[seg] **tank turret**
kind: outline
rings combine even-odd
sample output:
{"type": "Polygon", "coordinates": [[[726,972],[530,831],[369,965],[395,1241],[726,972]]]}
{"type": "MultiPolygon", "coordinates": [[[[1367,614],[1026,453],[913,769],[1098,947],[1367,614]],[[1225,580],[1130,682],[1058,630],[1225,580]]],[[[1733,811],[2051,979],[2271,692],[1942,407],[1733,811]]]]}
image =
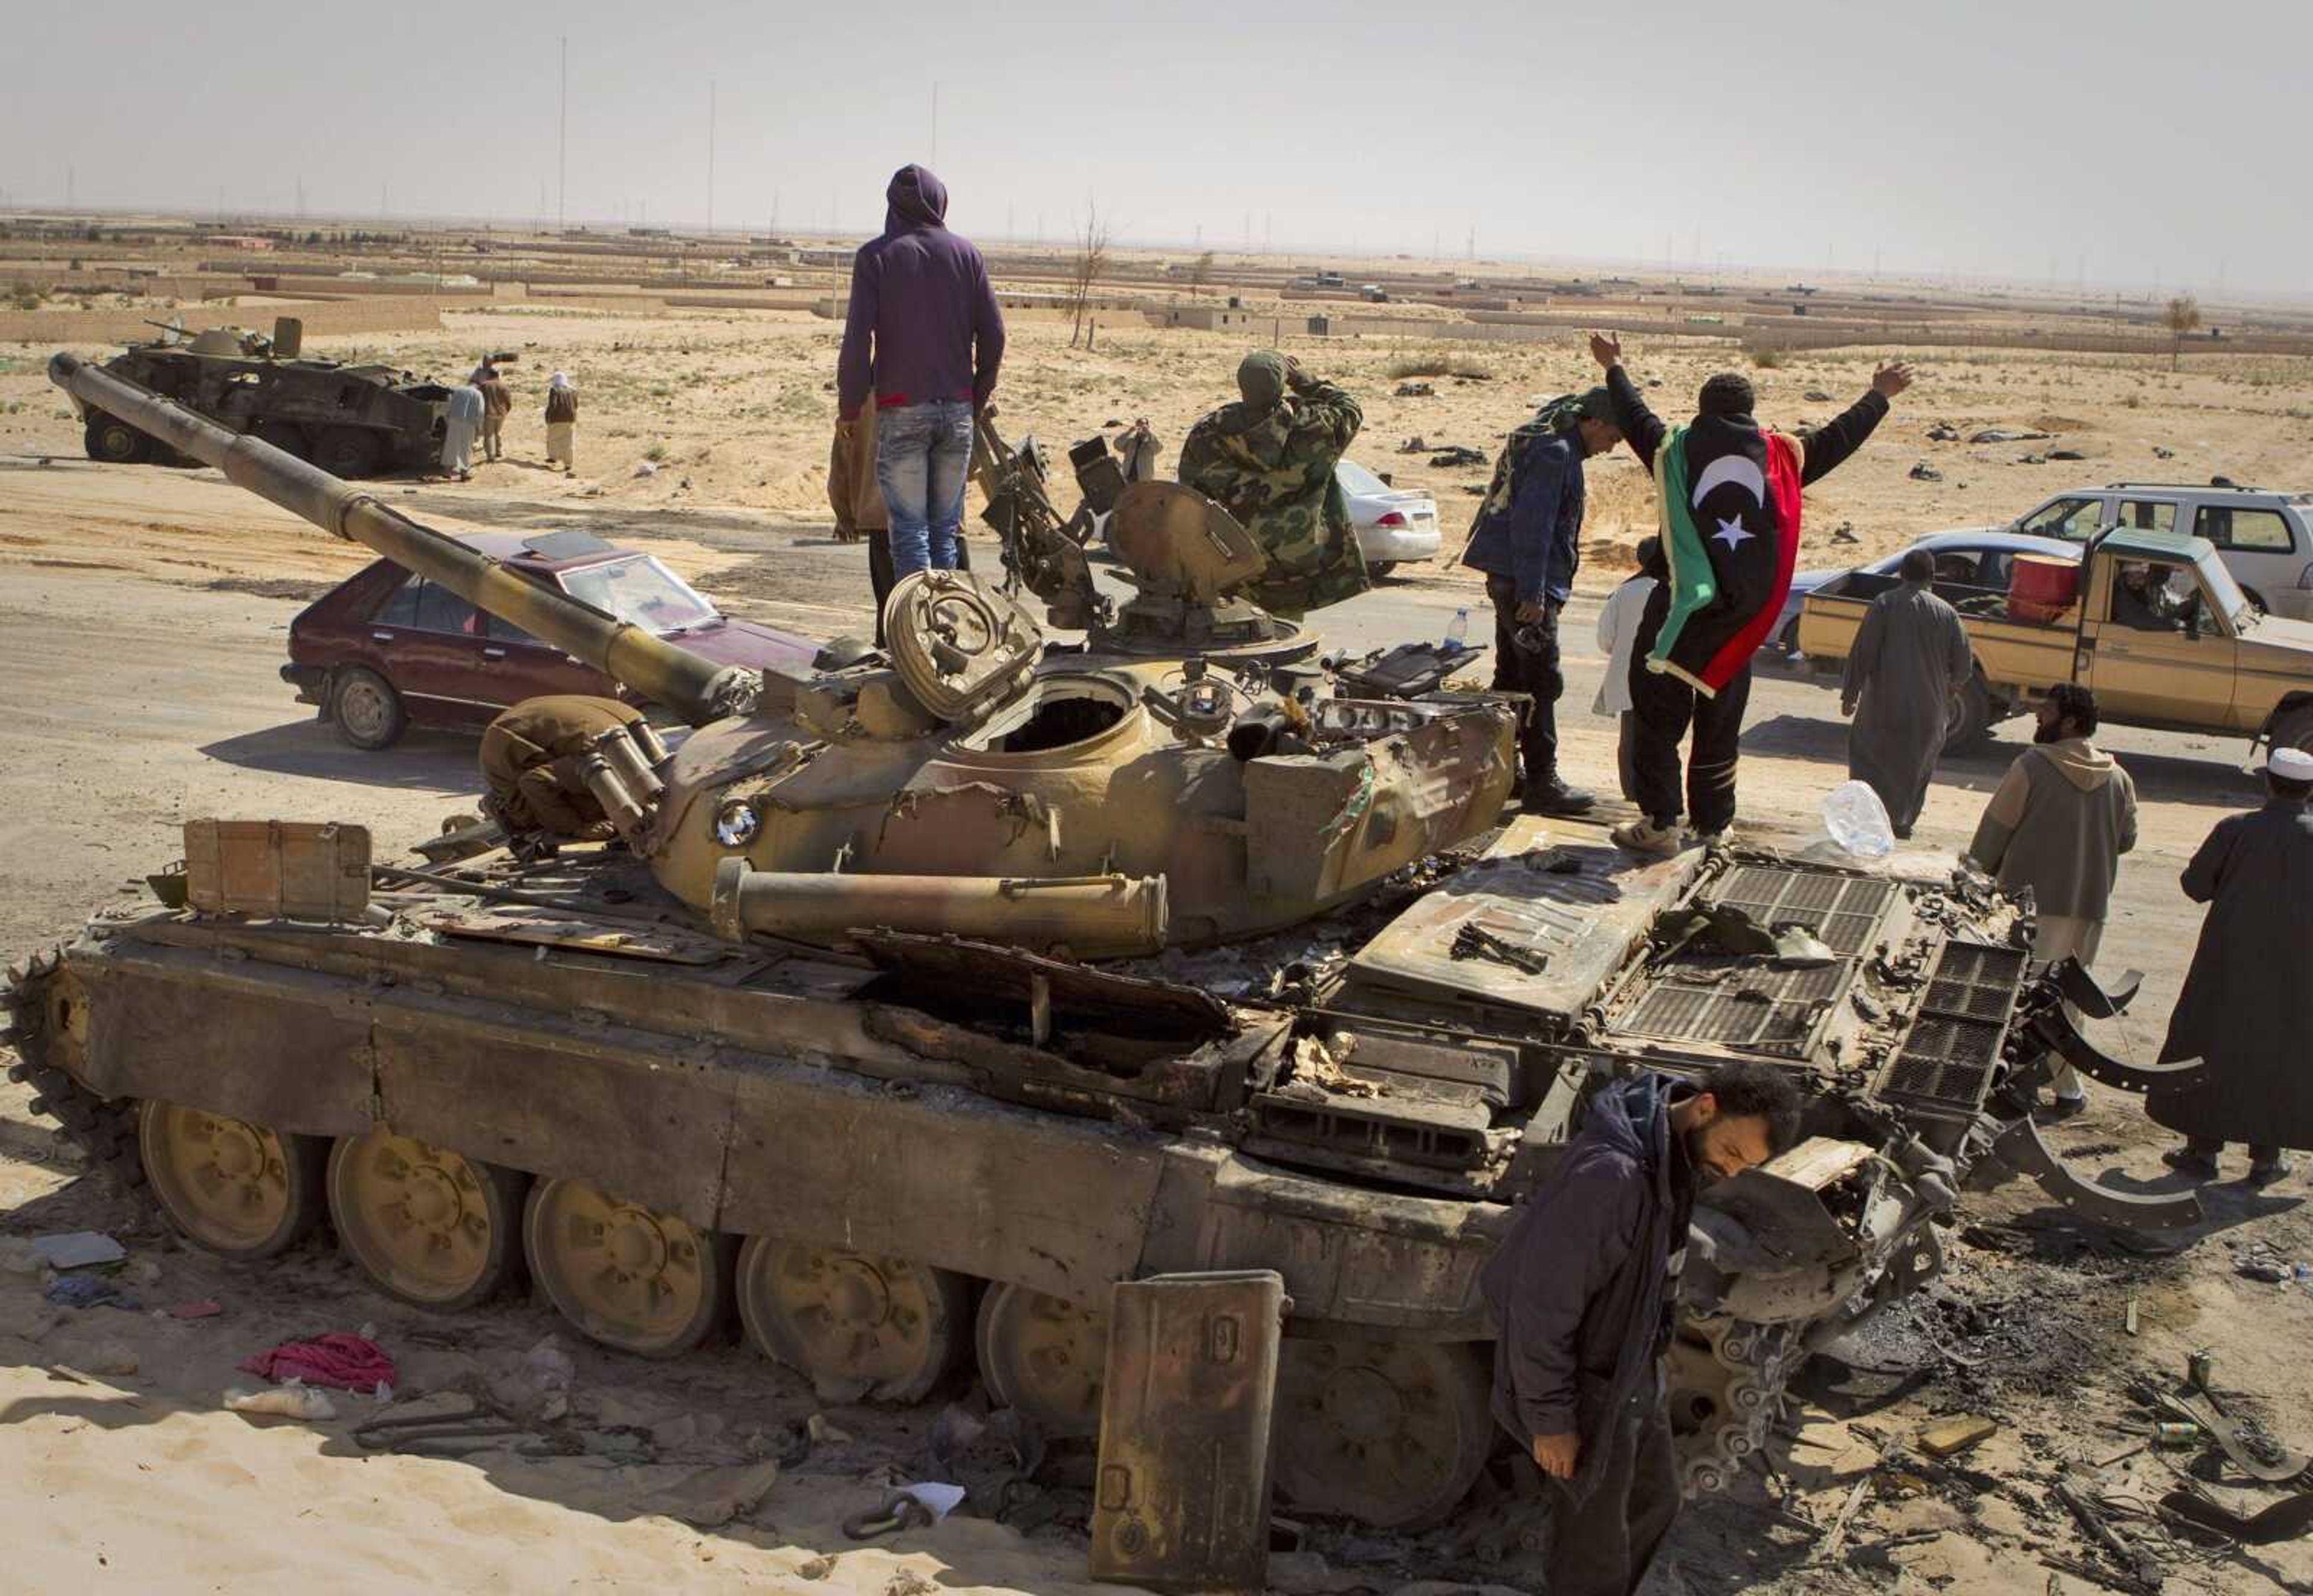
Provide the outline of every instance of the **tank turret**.
{"type": "MultiPolygon", "coordinates": [[[[581,773],[602,810],[664,887],[724,935],[828,943],[866,925],[1005,938],[1088,958],[1231,940],[1287,927],[1366,893],[1403,865],[1478,837],[1496,824],[1514,774],[1515,701],[1495,695],[1426,690],[1406,697],[1337,697],[1306,634],[1237,596],[1264,566],[1259,547],[1223,510],[1176,483],[1136,482],[1111,501],[1114,546],[1137,593],[1119,608],[1094,591],[1080,544],[1041,520],[1015,531],[1003,588],[958,572],[922,572],[898,584],[884,609],[889,654],[842,671],[756,674],[727,667],[523,578],[321,470],[64,354],[50,367],[57,383],[319,526],[360,543],[603,671],[699,729],[664,759],[643,759],[621,735],[581,773]],[[1053,646],[1018,592],[1025,580],[1061,625],[1091,626],[1084,645],[1053,646]]],[[[1474,650],[1443,655],[1431,682],[1474,650]]]]}

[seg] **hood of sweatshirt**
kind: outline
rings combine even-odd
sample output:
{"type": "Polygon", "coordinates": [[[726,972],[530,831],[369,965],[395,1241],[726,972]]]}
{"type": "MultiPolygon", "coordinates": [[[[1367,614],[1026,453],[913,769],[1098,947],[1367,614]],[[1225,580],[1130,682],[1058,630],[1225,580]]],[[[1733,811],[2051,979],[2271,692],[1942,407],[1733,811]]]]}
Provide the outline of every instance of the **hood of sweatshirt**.
{"type": "Polygon", "coordinates": [[[2036,751],[2054,766],[2076,788],[2083,792],[2095,791],[2109,782],[2117,767],[2113,757],[2096,748],[2084,738],[2074,738],[2050,744],[2036,744],[2036,751]]]}
{"type": "Polygon", "coordinates": [[[887,188],[886,232],[898,232],[908,227],[942,227],[948,198],[944,184],[928,169],[911,163],[898,170],[887,188]]]}

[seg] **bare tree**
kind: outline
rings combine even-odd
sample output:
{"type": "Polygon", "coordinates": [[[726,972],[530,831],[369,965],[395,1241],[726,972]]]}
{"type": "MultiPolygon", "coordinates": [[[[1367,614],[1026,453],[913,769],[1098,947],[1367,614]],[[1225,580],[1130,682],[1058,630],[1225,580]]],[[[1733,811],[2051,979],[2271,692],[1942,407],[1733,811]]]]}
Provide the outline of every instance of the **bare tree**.
{"type": "Polygon", "coordinates": [[[2184,338],[2198,329],[2203,321],[2197,297],[2188,293],[2174,297],[2168,302],[2163,317],[2164,323],[2172,335],[2172,371],[2179,368],[2181,361],[2181,346],[2184,338]]]}
{"type": "Polygon", "coordinates": [[[1192,297],[1199,296],[1210,281],[1215,261],[1215,253],[1207,250],[1198,257],[1191,269],[1189,284],[1192,297]]]}
{"type": "Polygon", "coordinates": [[[1086,311],[1093,286],[1109,264],[1113,222],[1100,214],[1096,203],[1088,197],[1084,220],[1073,235],[1068,280],[1069,307],[1072,315],[1071,347],[1075,347],[1082,336],[1086,311]]]}

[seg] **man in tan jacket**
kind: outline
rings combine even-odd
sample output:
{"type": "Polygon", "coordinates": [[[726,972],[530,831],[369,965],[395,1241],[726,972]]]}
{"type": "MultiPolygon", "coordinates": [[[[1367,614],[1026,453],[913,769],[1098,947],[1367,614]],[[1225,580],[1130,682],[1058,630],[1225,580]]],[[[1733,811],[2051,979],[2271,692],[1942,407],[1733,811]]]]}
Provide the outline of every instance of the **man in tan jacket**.
{"type": "MultiPolygon", "coordinates": [[[[2012,763],[1983,816],[1966,856],[2010,890],[2031,890],[2036,910],[2034,960],[2052,964],[2070,955],[2088,968],[2096,958],[2120,859],[2137,841],[2136,802],[2133,781],[2113,759],[2089,741],[2099,724],[2095,696],[2086,687],[2060,682],[2039,706],[2034,747],[2012,763]]],[[[2087,1106],[2077,1072],[2062,1064],[2054,1078],[2054,1118],[2069,1118],[2087,1106]]]]}

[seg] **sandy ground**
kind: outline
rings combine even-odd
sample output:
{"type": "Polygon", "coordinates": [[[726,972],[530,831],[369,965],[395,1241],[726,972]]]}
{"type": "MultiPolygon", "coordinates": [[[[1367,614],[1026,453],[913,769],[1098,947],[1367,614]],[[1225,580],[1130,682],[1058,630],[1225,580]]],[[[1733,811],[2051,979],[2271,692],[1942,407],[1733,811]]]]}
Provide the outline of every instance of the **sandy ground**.
{"type": "MultiPolygon", "coordinates": [[[[462,375],[483,349],[519,350],[509,459],[452,491],[465,497],[584,498],[624,508],[742,507],[823,521],[839,324],[793,312],[686,311],[645,319],[539,306],[452,313],[442,333],[312,340],[316,353],[392,363],[434,376],[462,375]],[[566,479],[542,469],[542,399],[549,373],[565,368],[582,389],[578,476],[566,479]]],[[[2121,478],[2202,482],[2215,474],[2279,487],[2307,487],[2302,462],[2313,434],[2313,362],[2279,357],[2196,355],[2179,374],[2145,359],[1945,350],[1921,356],[1921,384],[1902,399],[1870,449],[1807,494],[1806,565],[1844,566],[1930,531],[2010,521],[2065,488],[2121,478]],[[1971,435],[1987,427],[2049,432],[2052,438],[2000,445],[1928,441],[1937,421],[1971,435]],[[2087,459],[2025,465],[2025,456],[2068,447],[2087,459]],[[1909,478],[1921,460],[1943,472],[1940,482],[1909,478]]],[[[1537,400],[1596,381],[1597,370],[1571,335],[1555,343],[1485,345],[1310,338],[1283,317],[1259,332],[1360,398],[1367,422],[1352,458],[1438,497],[1450,556],[1464,532],[1491,467],[1430,468],[1432,451],[1456,444],[1491,455],[1537,400]],[[1400,399],[1392,370],[1427,356],[1449,357],[1486,378],[1423,377],[1434,396],[1400,399]]],[[[1015,317],[998,403],[1007,437],[1033,432],[1055,449],[1146,416],[1163,441],[1167,468],[1194,419],[1234,394],[1233,369],[1250,341],[1234,335],[1156,329],[1126,314],[1101,328],[1095,350],[1069,349],[1067,322],[1036,312],[1015,317]]],[[[1626,339],[1628,363],[1666,418],[1683,420],[1703,376],[1741,364],[1757,387],[1761,417],[1786,429],[1827,419],[1864,391],[1879,355],[1858,350],[1792,356],[1774,369],[1753,369],[1723,346],[1626,339]]],[[[22,356],[0,357],[0,452],[80,452],[79,428],[42,372],[47,351],[20,346],[22,356]]],[[[1593,576],[1617,567],[1614,553],[1654,528],[1649,488],[1636,461],[1621,451],[1591,467],[1593,576]]]]}
{"type": "MultiPolygon", "coordinates": [[[[1061,1526],[1031,1535],[968,1519],[858,1550],[835,1527],[892,1479],[915,1478],[933,1413],[825,1409],[856,1441],[814,1447],[733,1521],[705,1531],[671,1518],[773,1456],[819,1404],[803,1384],[734,1346],[663,1367],[594,1352],[568,1334],[578,1427],[600,1437],[649,1433],[648,1453],[451,1462],[363,1456],[347,1434],[364,1401],[330,1425],[245,1420],[217,1407],[235,1360],[285,1337],[367,1326],[403,1361],[405,1394],[491,1381],[559,1325],[536,1303],[435,1319],[397,1306],[319,1249],[262,1274],[228,1268],[183,1249],[61,1155],[16,1087],[0,1096],[0,1236],[98,1225],[129,1243],[147,1308],[209,1296],[226,1311],[198,1321],[42,1304],[35,1278],[0,1275],[0,1478],[13,1588],[64,1591],[115,1577],[135,1590],[403,1589],[824,1588],[906,1596],[911,1576],[944,1588],[1066,1591],[1083,1584],[1083,1541],[1061,1526]],[[58,1375],[128,1362],[133,1374],[58,1375]]],[[[29,364],[0,381],[0,662],[12,711],[0,724],[0,946],[21,951],[55,939],[177,854],[180,822],[199,813],[366,820],[391,851],[471,800],[471,744],[425,735],[379,757],[347,750],[295,706],[274,674],[295,599],[361,561],[206,473],[22,459],[77,452],[77,434],[29,364]]],[[[1652,1591],[2048,1590],[2040,1554],[2094,1558],[2046,1491],[2060,1465],[2123,1495],[2158,1495],[2168,1466],[2148,1454],[2099,1471],[2088,1463],[2120,1448],[2130,1379],[2174,1373],[2193,1347],[2214,1347],[2221,1384],[2254,1395],[2282,1437],[2307,1445],[2313,1298],[2234,1276],[2232,1250],[2255,1241],[2313,1259],[2301,1179],[2256,1197],[2224,1186],[2185,1250],[2149,1257],[2015,1184],[1969,1200],[1950,1275],[1891,1336],[1923,1375],[1890,1396],[1810,1387],[1776,1472],[1689,1513],[1652,1591]],[[1952,1409],[1991,1414],[2001,1434],[1943,1470],[1905,1454],[1921,1425],[1952,1409]],[[1841,1555],[1825,1556],[1825,1527],[1867,1478],[1841,1555]]],[[[595,523],[663,553],[739,610],[821,633],[857,627],[866,591],[860,551],[831,543],[819,513],[831,326],[728,314],[649,324],[494,314],[406,354],[444,366],[483,344],[541,339],[535,371],[568,364],[600,402],[581,439],[589,474],[567,480],[518,464],[485,469],[475,485],[391,489],[427,519],[478,526],[595,523]],[[673,463],[649,479],[629,475],[652,442],[673,463]]],[[[2083,475],[2146,474],[2155,440],[2179,451],[2161,474],[2290,478],[2308,392],[2212,368],[2167,373],[2001,360],[1940,368],[1865,457],[1825,484],[1810,513],[1818,530],[1851,518],[1872,548],[1940,523],[2007,516],[2063,484],[2062,467],[2009,467],[2001,450],[1913,443],[1931,418],[2015,425],[2061,415],[2098,452],[2083,475]],[[1946,466],[1941,485],[1904,478],[1922,455],[1946,466]]],[[[2214,820],[2251,801],[2235,743],[2124,732],[2109,739],[2141,783],[2145,838],[2125,870],[2104,965],[2150,972],[2136,1013],[2103,1038],[2124,1057],[2150,1057],[2198,925],[2175,876],[2214,820]]],[[[1226,382],[1236,345],[1198,334],[1108,333],[1090,357],[1031,330],[1007,387],[1013,411],[1057,441],[1147,413],[1171,443],[1226,382]]],[[[1843,731],[1821,688],[1762,681],[1745,741],[1745,821],[1769,837],[1804,843],[1821,797],[1842,775],[1843,731]]],[[[1435,400],[1375,399],[1368,436],[1490,444],[1530,398],[1582,376],[1571,352],[1502,352],[1491,383],[1440,383],[1435,400]]],[[[2097,1109],[2050,1137],[2115,1183],[2166,1190],[2159,1137],[2124,1098],[2096,1088],[2097,1109]]],[[[1359,644],[1440,630],[1471,591],[1442,571],[1388,585],[1324,617],[1330,639],[1359,644]]],[[[1280,1568],[1293,1589],[1391,1591],[1447,1568],[1435,1548],[1342,1546],[1280,1568]]],[[[1568,765],[1577,779],[1612,788],[1611,738],[1585,711],[1599,674],[1587,598],[1569,616],[1568,765]]],[[[1947,855],[1963,845],[2019,732],[1998,750],[1947,766],[1922,822],[1919,846],[1947,855]]],[[[2313,1582],[2313,1550],[2290,1547],[2175,1566],[2171,1589],[2256,1591],[2313,1582]]],[[[1805,416],[1808,384],[1844,398],[1869,378],[1864,358],[1760,373],[1773,414],[1805,416]]],[[[1605,514],[1638,515],[1636,470],[1608,471],[1605,514]]],[[[1368,348],[1332,366],[1376,387],[1387,355],[1368,348]]],[[[1640,353],[1676,392],[1703,364],[1640,353]]],[[[1482,473],[1406,473],[1446,488],[1482,473]]]]}

